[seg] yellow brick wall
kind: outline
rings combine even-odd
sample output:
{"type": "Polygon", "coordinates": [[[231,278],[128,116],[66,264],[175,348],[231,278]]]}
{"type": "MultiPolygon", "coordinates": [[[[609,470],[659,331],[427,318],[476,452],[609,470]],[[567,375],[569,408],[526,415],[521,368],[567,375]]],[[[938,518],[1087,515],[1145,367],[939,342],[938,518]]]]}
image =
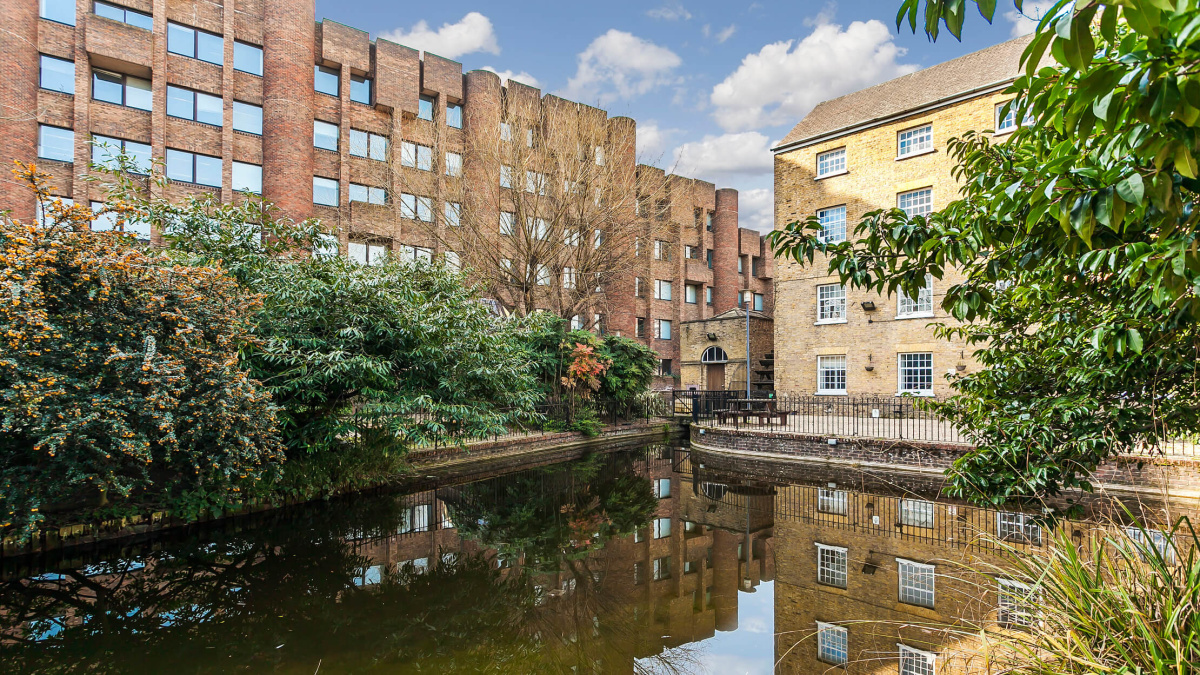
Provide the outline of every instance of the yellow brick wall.
{"type": "MultiPolygon", "coordinates": [[[[932,186],[933,209],[940,209],[958,196],[958,185],[952,177],[953,160],[947,149],[947,141],[968,131],[994,128],[995,106],[1011,97],[1000,94],[990,94],[814,145],[775,155],[775,227],[814,215],[818,209],[846,205],[848,237],[853,237],[853,228],[865,212],[897,206],[898,193],[932,186]],[[898,132],[932,122],[934,152],[897,160],[898,132]],[[847,173],[816,180],[816,155],[845,146],[847,173]]],[[[898,354],[904,352],[932,352],[935,395],[944,396],[950,392],[946,374],[963,365],[968,373],[977,368],[969,348],[960,342],[937,341],[930,322],[952,321],[939,307],[948,287],[962,279],[957,273],[933,282],[934,318],[897,319],[898,299],[847,288],[847,322],[839,324],[814,325],[817,320],[816,285],[837,282],[836,277],[827,274],[827,260],[818,254],[811,267],[780,259],[776,261],[776,306],[775,317],[776,389],[781,392],[811,394],[817,391],[817,355],[845,355],[848,395],[894,395],[898,388],[898,354]],[[859,303],[874,300],[876,311],[865,312],[859,303]]]]}

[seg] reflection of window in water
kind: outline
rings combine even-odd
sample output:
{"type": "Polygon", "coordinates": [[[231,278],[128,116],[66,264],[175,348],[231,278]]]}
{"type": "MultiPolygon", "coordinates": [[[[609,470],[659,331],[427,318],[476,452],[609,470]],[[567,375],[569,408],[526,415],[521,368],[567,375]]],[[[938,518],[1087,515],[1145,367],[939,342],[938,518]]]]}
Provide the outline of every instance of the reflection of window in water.
{"type": "Polygon", "coordinates": [[[671,522],[670,518],[658,518],[653,521],[653,539],[660,539],[669,537],[671,533],[671,522]]]}
{"type": "Polygon", "coordinates": [[[997,512],[997,535],[1001,540],[1037,544],[1041,544],[1041,530],[1033,515],[1013,512],[997,512]]]}
{"type": "Polygon", "coordinates": [[[1010,626],[1029,626],[1032,622],[1034,599],[1034,592],[1028,585],[1018,581],[1006,579],[998,579],[998,587],[997,592],[998,604],[997,620],[1001,625],[1010,626]]]}
{"type": "Polygon", "coordinates": [[[845,588],[847,584],[847,572],[848,562],[847,549],[843,547],[831,546],[817,543],[817,558],[818,582],[824,584],[841,588],[845,588]]]}
{"type": "Polygon", "coordinates": [[[932,653],[912,648],[905,645],[899,645],[900,657],[900,675],[935,675],[936,655],[932,653]]]}
{"type": "Polygon", "coordinates": [[[705,482],[701,484],[701,491],[706,497],[712,500],[721,500],[725,495],[728,489],[726,485],[718,483],[713,483],[705,482]]]}
{"type": "Polygon", "coordinates": [[[401,520],[397,530],[397,534],[428,531],[431,518],[432,506],[428,504],[412,506],[401,513],[401,520]]]}
{"type": "Polygon", "coordinates": [[[662,478],[656,480],[656,497],[660,499],[671,497],[671,479],[667,478],[662,478]]]}
{"type": "Polygon", "coordinates": [[[900,602],[931,608],[934,608],[934,566],[896,558],[899,568],[899,598],[900,602]]]}
{"type": "Polygon", "coordinates": [[[634,584],[637,585],[644,583],[645,579],[644,563],[640,562],[634,562],[634,584]]]}
{"type": "Polygon", "coordinates": [[[818,496],[818,512],[840,515],[846,515],[847,509],[847,492],[840,490],[836,490],[824,488],[820,488],[818,496]]]}
{"type": "Polygon", "coordinates": [[[819,660],[836,665],[843,665],[847,663],[848,657],[848,629],[821,622],[817,622],[817,651],[819,660]]]}
{"type": "Polygon", "coordinates": [[[360,586],[365,586],[379,584],[382,578],[383,565],[374,565],[361,570],[353,580],[355,585],[360,586]]]}
{"type": "Polygon", "coordinates": [[[909,499],[902,499],[901,504],[900,521],[902,525],[932,528],[934,524],[934,503],[929,501],[909,499]]]}
{"type": "Polygon", "coordinates": [[[654,580],[657,581],[670,578],[670,556],[667,556],[658,558],[653,561],[653,568],[654,580]]]}

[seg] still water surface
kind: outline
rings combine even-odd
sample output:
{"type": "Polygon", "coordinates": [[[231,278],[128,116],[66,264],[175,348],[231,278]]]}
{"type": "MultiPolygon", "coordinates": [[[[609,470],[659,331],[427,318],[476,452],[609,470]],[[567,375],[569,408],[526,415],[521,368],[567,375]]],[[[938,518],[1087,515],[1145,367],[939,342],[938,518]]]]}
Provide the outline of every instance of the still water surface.
{"type": "Polygon", "coordinates": [[[344,499],[199,531],[186,536],[99,553],[2,562],[0,585],[0,672],[205,673],[573,673],[968,672],[976,658],[956,627],[997,621],[994,579],[958,573],[962,560],[990,553],[976,535],[989,532],[1036,548],[1045,535],[1024,517],[933,500],[937,481],[882,480],[824,470],[789,471],[702,456],[683,447],[652,446],[415,492],[344,499]]]}

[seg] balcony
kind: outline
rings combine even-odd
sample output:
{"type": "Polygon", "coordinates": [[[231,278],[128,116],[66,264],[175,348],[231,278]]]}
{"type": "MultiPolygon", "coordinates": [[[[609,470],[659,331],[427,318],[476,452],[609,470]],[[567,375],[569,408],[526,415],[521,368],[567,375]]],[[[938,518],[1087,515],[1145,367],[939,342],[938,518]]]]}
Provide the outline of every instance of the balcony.
{"type": "Polygon", "coordinates": [[[106,18],[89,14],[86,21],[85,48],[92,56],[92,65],[107,68],[112,68],[140,76],[148,74],[152,64],[152,51],[153,37],[150,31],[106,18]],[[132,64],[145,70],[124,68],[119,64],[132,64]]]}
{"type": "Polygon", "coordinates": [[[689,258],[685,260],[684,272],[686,281],[696,283],[711,285],[713,274],[711,269],[709,269],[705,260],[689,258]]]}

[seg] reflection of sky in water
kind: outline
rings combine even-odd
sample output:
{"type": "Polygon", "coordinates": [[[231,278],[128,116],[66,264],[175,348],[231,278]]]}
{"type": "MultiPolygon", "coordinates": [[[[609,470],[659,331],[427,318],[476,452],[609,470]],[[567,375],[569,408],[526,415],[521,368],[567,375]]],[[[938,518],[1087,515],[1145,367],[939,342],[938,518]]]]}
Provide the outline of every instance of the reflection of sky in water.
{"type": "MultiPolygon", "coordinates": [[[[774,644],[773,635],[774,611],[773,582],[762,582],[752,594],[738,593],[738,630],[731,632],[718,632],[710,639],[682,647],[692,652],[693,658],[701,664],[702,670],[697,672],[707,675],[769,675],[773,673],[774,659],[774,644]]],[[[644,666],[653,672],[653,663],[641,662],[644,666]]]]}

